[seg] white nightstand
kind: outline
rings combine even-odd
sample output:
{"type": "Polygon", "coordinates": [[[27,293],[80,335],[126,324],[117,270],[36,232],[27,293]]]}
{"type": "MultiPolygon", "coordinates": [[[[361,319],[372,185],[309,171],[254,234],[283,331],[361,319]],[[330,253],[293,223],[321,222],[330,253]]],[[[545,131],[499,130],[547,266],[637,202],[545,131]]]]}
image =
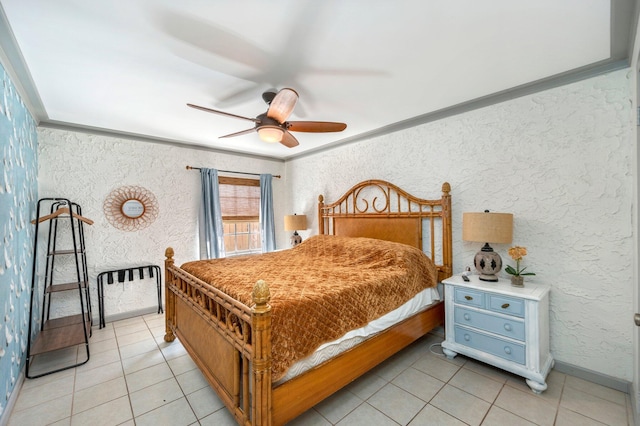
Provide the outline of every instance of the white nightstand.
{"type": "Polygon", "coordinates": [[[497,282],[488,282],[480,281],[477,275],[470,275],[470,282],[465,282],[459,274],[443,281],[445,288],[445,320],[446,339],[442,344],[443,351],[447,357],[452,358],[460,353],[524,377],[531,390],[538,394],[547,389],[546,378],[554,362],[549,350],[549,286],[537,284],[525,284],[524,288],[512,287],[509,280],[501,279],[497,282]]]}

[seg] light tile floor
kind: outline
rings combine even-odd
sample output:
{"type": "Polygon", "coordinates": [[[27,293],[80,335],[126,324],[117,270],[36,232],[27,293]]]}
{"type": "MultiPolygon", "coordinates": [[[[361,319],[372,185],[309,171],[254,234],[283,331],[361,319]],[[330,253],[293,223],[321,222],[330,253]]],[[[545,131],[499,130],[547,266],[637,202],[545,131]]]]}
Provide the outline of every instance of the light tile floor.
{"type": "MultiPolygon", "coordinates": [[[[440,336],[428,335],[353,383],[292,421],[290,425],[364,425],[368,426],[407,425],[632,425],[629,395],[572,376],[552,371],[548,379],[549,389],[540,395],[533,394],[521,378],[461,356],[449,361],[438,353],[440,336]]],[[[9,421],[9,426],[64,425],[235,425],[234,420],[209,386],[178,340],[171,343],[164,342],[164,316],[152,314],[107,324],[103,330],[94,329],[90,343],[91,359],[83,366],[35,379],[26,379],[18,397],[9,421]]],[[[46,371],[77,356],[77,349],[72,349],[40,361],[38,368],[46,371]]]]}

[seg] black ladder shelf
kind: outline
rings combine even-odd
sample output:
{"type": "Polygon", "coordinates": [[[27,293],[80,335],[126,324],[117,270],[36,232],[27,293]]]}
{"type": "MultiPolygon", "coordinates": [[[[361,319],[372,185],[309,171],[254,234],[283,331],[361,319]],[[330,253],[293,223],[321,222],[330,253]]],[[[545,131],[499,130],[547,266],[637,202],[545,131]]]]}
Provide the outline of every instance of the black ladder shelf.
{"type": "Polygon", "coordinates": [[[83,225],[94,223],[83,216],[79,205],[64,198],[43,198],[38,201],[35,225],[35,234],[30,305],[30,316],[27,349],[26,378],[34,378],[75,367],[86,363],[89,359],[89,338],[91,334],[92,316],[83,225]],[[30,370],[37,356],[78,345],[84,345],[86,357],[79,355],[76,361],[46,372],[39,371],[34,375],[30,370]],[[78,307],[77,312],[67,316],[52,318],[52,300],[57,293],[78,291],[78,307]],[[45,271],[42,284],[36,273],[37,257],[43,253],[38,253],[39,227],[44,223],[48,224],[45,271]],[[37,324],[34,324],[34,308],[36,304],[40,309],[40,318],[39,332],[32,343],[32,333],[37,324]],[[49,214],[41,217],[41,211],[49,204],[49,214]],[[65,280],[58,278],[58,275],[64,276],[65,280]],[[60,259],[57,269],[56,258],[60,259]]]}

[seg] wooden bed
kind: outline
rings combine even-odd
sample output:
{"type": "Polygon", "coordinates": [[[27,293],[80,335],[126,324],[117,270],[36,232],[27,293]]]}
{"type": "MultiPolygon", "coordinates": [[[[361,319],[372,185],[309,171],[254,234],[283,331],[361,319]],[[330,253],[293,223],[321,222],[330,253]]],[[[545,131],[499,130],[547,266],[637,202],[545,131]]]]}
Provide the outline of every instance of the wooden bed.
{"type": "MultiPolygon", "coordinates": [[[[444,322],[444,303],[439,302],[331,359],[281,384],[273,385],[271,371],[271,314],[269,286],[258,277],[253,292],[253,307],[248,307],[174,265],[173,251],[170,247],[165,252],[166,341],[171,342],[177,337],[240,425],[281,425],[296,417],[444,322]]],[[[319,196],[318,213],[319,233],[355,237],[359,236],[399,242],[423,249],[437,267],[438,282],[452,275],[451,199],[449,183],[442,184],[442,197],[430,200],[414,197],[391,183],[379,180],[369,180],[355,185],[335,202],[328,204],[319,196]]]]}

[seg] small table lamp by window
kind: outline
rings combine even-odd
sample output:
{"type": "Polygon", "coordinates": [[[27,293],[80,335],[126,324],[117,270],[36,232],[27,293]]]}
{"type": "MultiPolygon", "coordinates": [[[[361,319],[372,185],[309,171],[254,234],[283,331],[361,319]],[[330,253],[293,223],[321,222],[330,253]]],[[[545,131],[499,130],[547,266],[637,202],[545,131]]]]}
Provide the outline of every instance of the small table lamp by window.
{"type": "Polygon", "coordinates": [[[295,215],[288,215],[284,217],[284,226],[286,231],[294,231],[294,232],[290,240],[291,242],[291,246],[294,247],[303,241],[300,236],[297,232],[297,230],[302,230],[307,229],[307,220],[306,215],[295,215]]]}
{"type": "Polygon", "coordinates": [[[491,213],[487,210],[482,213],[463,213],[463,233],[462,237],[464,241],[483,242],[485,243],[481,250],[475,255],[474,264],[480,274],[479,279],[485,281],[496,282],[499,278],[495,275],[502,269],[502,260],[499,254],[493,251],[489,243],[511,243],[512,239],[513,223],[513,215],[508,213],[491,213]]]}

